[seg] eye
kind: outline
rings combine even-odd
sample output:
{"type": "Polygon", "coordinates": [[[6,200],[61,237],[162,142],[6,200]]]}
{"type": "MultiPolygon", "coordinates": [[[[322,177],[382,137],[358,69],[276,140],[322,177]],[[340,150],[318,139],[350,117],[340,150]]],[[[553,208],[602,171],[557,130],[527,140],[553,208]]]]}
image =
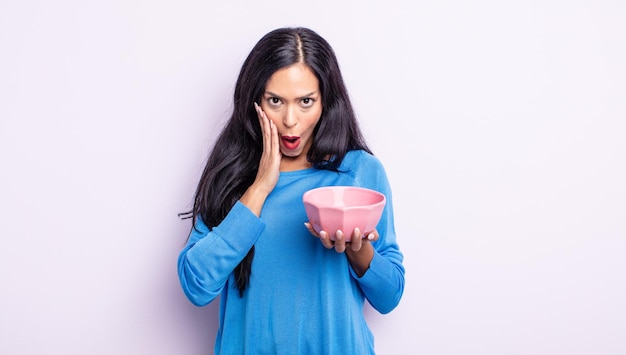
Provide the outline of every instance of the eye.
{"type": "Polygon", "coordinates": [[[281,99],[280,99],[276,97],[269,97],[267,100],[270,105],[273,106],[277,106],[281,104],[281,99]]]}
{"type": "Polygon", "coordinates": [[[313,105],[314,101],[312,98],[304,98],[301,100],[303,108],[304,107],[311,107],[313,105]]]}

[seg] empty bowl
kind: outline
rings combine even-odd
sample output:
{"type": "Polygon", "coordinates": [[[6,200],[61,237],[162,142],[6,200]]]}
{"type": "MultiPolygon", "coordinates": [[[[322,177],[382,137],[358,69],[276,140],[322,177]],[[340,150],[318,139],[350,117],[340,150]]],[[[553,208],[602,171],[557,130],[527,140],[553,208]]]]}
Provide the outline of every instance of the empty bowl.
{"type": "Polygon", "coordinates": [[[352,186],[329,186],[312,189],[303,194],[303,202],[307,216],[314,229],[318,232],[324,231],[329,234],[331,240],[335,240],[335,234],[337,230],[342,230],[346,241],[350,241],[354,230],[357,226],[362,234],[374,230],[381,217],[386,201],[385,195],[377,191],[365,188],[352,186]]]}

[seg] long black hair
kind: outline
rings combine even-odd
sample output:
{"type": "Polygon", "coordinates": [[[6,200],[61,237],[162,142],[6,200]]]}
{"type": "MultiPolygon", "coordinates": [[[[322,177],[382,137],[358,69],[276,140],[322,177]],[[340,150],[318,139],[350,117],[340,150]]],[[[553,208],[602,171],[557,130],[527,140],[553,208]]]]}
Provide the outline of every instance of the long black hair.
{"type": "MultiPolygon", "coordinates": [[[[314,130],[312,145],[307,154],[307,159],[315,168],[337,170],[348,150],[361,149],[371,153],[365,142],[349,98],[334,51],[327,41],[311,29],[301,27],[276,29],[268,33],[257,42],[242,65],[235,87],[233,112],[224,127],[210,153],[195,194],[193,209],[185,215],[193,217],[193,225],[199,217],[211,229],[219,224],[255,179],[262,152],[263,140],[258,118],[253,103],[261,100],[267,82],[276,71],[297,63],[302,63],[310,67],[319,81],[322,106],[322,115],[314,130]]],[[[249,283],[254,246],[234,270],[236,285],[241,296],[249,283]]]]}

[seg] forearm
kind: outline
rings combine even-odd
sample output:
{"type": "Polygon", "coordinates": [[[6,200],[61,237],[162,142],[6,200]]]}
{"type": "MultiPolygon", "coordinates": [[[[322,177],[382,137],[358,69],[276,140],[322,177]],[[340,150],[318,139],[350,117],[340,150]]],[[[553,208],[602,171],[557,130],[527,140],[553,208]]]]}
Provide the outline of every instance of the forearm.
{"type": "Polygon", "coordinates": [[[250,249],[264,229],[264,223],[243,205],[238,203],[233,208],[224,220],[217,226],[211,230],[201,221],[197,221],[196,226],[192,231],[187,246],[181,251],[178,261],[178,268],[180,281],[185,293],[192,302],[197,305],[204,305],[211,301],[221,290],[233,270],[250,249]]]}
{"type": "Polygon", "coordinates": [[[240,198],[240,202],[247,207],[258,217],[260,216],[262,208],[269,193],[255,184],[252,184],[240,198]]]}
{"type": "Polygon", "coordinates": [[[352,270],[353,275],[357,280],[363,292],[371,305],[381,313],[387,313],[394,309],[398,304],[402,296],[404,289],[404,268],[402,265],[402,254],[395,250],[387,250],[383,255],[376,251],[370,263],[369,269],[359,278],[356,269],[352,270]]]}

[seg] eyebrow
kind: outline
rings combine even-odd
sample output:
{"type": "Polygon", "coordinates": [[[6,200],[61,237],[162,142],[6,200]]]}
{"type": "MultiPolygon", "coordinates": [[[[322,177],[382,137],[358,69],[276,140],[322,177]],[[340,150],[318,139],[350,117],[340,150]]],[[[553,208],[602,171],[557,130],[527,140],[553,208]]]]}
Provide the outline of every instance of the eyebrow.
{"type": "MultiPolygon", "coordinates": [[[[299,99],[308,98],[317,94],[319,94],[319,91],[314,91],[307,94],[296,98],[297,99],[299,99]]],[[[265,95],[278,98],[281,99],[285,99],[282,97],[281,96],[269,91],[267,91],[263,94],[265,95]]]]}

